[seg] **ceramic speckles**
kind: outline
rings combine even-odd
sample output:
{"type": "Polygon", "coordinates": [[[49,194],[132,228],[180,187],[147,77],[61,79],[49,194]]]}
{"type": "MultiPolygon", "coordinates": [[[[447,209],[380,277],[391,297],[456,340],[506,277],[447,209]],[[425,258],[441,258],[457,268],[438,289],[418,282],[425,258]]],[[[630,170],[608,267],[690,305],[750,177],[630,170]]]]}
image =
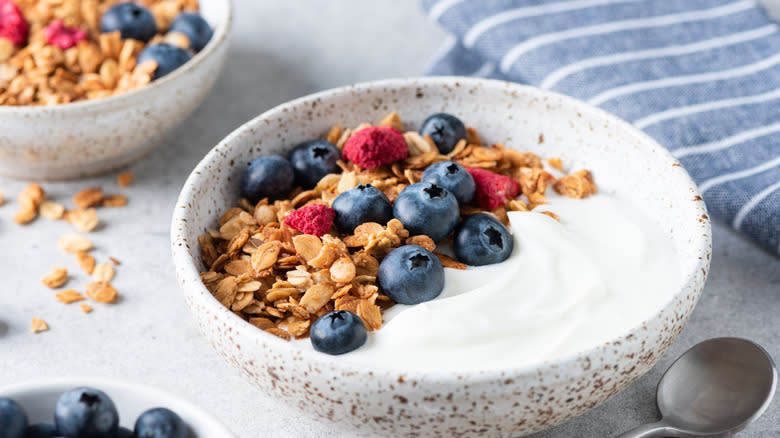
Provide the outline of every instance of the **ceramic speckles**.
{"type": "Polygon", "coordinates": [[[43,180],[73,179],[107,172],[138,160],[160,144],[166,134],[186,118],[199,106],[214,84],[225,62],[228,46],[228,34],[231,24],[231,4],[229,0],[200,0],[201,14],[215,27],[214,34],[208,45],[189,62],[171,74],[140,89],[108,98],[51,106],[22,107],[0,106],[0,175],[22,179],[43,180]]]}
{"type": "Polygon", "coordinates": [[[216,146],[190,175],[178,200],[172,223],[173,258],[185,299],[200,327],[218,353],[266,395],[286,402],[302,411],[365,431],[388,436],[433,437],[489,436],[506,437],[533,432],[567,420],[606,400],[647,371],[664,353],[685,325],[703,289],[711,252],[711,231],[706,209],[692,181],[676,160],[653,140],[619,119],[571,98],[515,84],[467,78],[426,78],[375,82],[327,91],[286,103],[245,124],[216,146]],[[684,279],[673,299],[653,317],[617,339],[574,356],[518,369],[463,373],[439,373],[359,367],[344,359],[299,349],[244,322],[216,301],[201,283],[198,274],[202,269],[196,237],[216,224],[219,215],[238,199],[238,181],[248,162],[257,155],[282,153],[301,141],[323,136],[334,123],[353,127],[362,122],[376,122],[393,109],[398,111],[408,128],[416,128],[431,113],[445,111],[459,115],[469,126],[477,127],[483,139],[549,157],[561,157],[565,163],[582,163],[592,170],[600,190],[632,198],[672,239],[680,258],[684,279]]]}

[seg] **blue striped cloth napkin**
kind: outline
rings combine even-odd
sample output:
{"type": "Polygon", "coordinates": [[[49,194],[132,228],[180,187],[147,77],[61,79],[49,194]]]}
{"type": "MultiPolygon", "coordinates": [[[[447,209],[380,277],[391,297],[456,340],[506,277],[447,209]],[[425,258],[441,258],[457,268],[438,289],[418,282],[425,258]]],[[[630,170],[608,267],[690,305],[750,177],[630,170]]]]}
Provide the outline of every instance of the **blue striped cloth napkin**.
{"type": "Polygon", "coordinates": [[[698,184],[712,216],[731,225],[775,253],[780,253],[780,34],[777,26],[753,0],[422,0],[428,14],[454,35],[433,63],[430,74],[476,76],[515,81],[570,95],[602,108],[633,123],[671,151],[680,160],[698,184]]]}

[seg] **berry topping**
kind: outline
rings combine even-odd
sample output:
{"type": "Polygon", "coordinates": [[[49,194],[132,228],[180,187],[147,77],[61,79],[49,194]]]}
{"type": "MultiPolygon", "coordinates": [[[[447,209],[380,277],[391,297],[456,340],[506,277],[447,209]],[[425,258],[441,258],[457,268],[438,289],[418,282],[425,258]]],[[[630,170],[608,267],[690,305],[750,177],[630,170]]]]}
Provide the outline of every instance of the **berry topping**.
{"type": "Polygon", "coordinates": [[[142,438],[189,438],[190,434],[187,426],[177,414],[170,410],[165,408],[155,408],[146,411],[140,415],[135,424],[135,437],[142,438]]]}
{"type": "Polygon", "coordinates": [[[305,189],[309,189],[315,186],[319,180],[329,173],[340,173],[341,170],[337,163],[341,157],[341,153],[335,145],[327,141],[321,140],[314,140],[302,143],[298,145],[289,153],[288,158],[295,172],[296,184],[301,186],[305,189]]]}
{"type": "Polygon", "coordinates": [[[428,235],[433,241],[438,241],[446,237],[457,225],[460,215],[458,203],[454,196],[447,190],[435,184],[428,182],[423,182],[407,186],[398,196],[393,206],[393,215],[402,222],[411,235],[428,235]]]}
{"type": "Polygon", "coordinates": [[[514,198],[520,193],[520,186],[518,182],[507,176],[502,175],[480,168],[466,168],[473,178],[475,183],[475,198],[478,204],[481,208],[491,210],[505,204],[508,198],[514,198]]]}
{"type": "Polygon", "coordinates": [[[212,29],[203,17],[197,13],[181,13],[173,22],[168,31],[173,31],[183,33],[188,37],[190,44],[190,48],[196,52],[198,52],[204,48],[211,38],[213,33],[212,29]]]}
{"type": "Polygon", "coordinates": [[[137,65],[147,61],[152,60],[157,63],[157,67],[154,73],[154,79],[158,79],[172,72],[191,59],[191,54],[186,50],[167,43],[162,43],[158,44],[152,44],[143,49],[139,55],[137,61],[137,65]]]}
{"type": "Polygon", "coordinates": [[[455,230],[454,245],[454,251],[458,260],[468,265],[479,266],[502,262],[510,256],[514,246],[514,241],[508,229],[499,221],[491,215],[484,213],[467,216],[455,230]]]}
{"type": "Polygon", "coordinates": [[[427,118],[423,123],[420,129],[420,135],[424,136],[429,135],[441,153],[446,154],[452,151],[457,143],[462,139],[466,139],[467,133],[465,125],[456,117],[450,114],[444,113],[437,113],[427,118]]]}
{"type": "Polygon", "coordinates": [[[311,327],[310,334],[311,342],[315,350],[332,355],[337,355],[346,353],[355,350],[364,344],[367,338],[367,331],[362,319],[355,314],[349,311],[340,310],[330,312],[318,318],[311,327]]]}
{"type": "Polygon", "coordinates": [[[335,223],[339,231],[344,234],[351,234],[357,226],[367,222],[374,222],[384,225],[393,218],[393,207],[385,194],[381,191],[369,184],[361,184],[354,188],[342,193],[333,201],[332,206],[336,213],[335,223]]]}
{"type": "Polygon", "coordinates": [[[254,203],[264,198],[268,198],[272,200],[280,198],[287,195],[293,189],[294,176],[293,169],[289,162],[284,158],[279,156],[260,156],[252,161],[249,165],[242,179],[241,186],[242,195],[254,203]]]}
{"type": "Polygon", "coordinates": [[[319,237],[329,232],[337,211],[331,208],[321,204],[311,204],[287,214],[284,219],[285,224],[305,234],[315,235],[319,237]]]}
{"type": "Polygon", "coordinates": [[[77,27],[69,27],[65,26],[64,21],[60,19],[56,19],[43,29],[45,39],[48,44],[55,45],[63,49],[67,49],[74,46],[80,41],[87,39],[87,33],[83,30],[77,27]]]}
{"type": "Polygon", "coordinates": [[[29,26],[17,5],[11,0],[0,0],[0,37],[6,38],[16,45],[21,45],[26,41],[29,29],[29,26]]]}
{"type": "Polygon", "coordinates": [[[394,128],[387,126],[371,126],[354,133],[346,142],[343,149],[343,154],[345,158],[364,168],[375,168],[399,160],[405,159],[408,155],[406,141],[401,132],[394,128]]]}
{"type": "Polygon", "coordinates": [[[148,9],[138,4],[130,2],[124,2],[113,6],[105,12],[101,19],[101,31],[104,33],[119,31],[122,39],[132,39],[147,42],[157,33],[157,28],[154,16],[148,9]]]}
{"type": "Polygon", "coordinates": [[[466,205],[473,199],[475,188],[474,180],[464,167],[457,163],[452,161],[443,161],[429,166],[422,175],[421,181],[433,183],[438,185],[450,191],[455,197],[460,205],[466,205]]]}
{"type": "Polygon", "coordinates": [[[0,431],[3,437],[12,438],[24,438],[28,422],[27,416],[22,407],[13,400],[6,398],[0,398],[0,431]]]}
{"type": "Polygon", "coordinates": [[[104,392],[94,389],[82,387],[65,392],[59,399],[55,408],[55,422],[58,433],[67,437],[94,438],[115,437],[118,431],[118,412],[113,402],[104,392]]]}
{"type": "Polygon", "coordinates": [[[381,291],[397,303],[410,305],[432,300],[440,294],[444,286],[444,274],[443,267],[438,257],[426,249],[416,245],[406,245],[398,248],[389,253],[382,261],[379,267],[377,280],[381,291]]]}

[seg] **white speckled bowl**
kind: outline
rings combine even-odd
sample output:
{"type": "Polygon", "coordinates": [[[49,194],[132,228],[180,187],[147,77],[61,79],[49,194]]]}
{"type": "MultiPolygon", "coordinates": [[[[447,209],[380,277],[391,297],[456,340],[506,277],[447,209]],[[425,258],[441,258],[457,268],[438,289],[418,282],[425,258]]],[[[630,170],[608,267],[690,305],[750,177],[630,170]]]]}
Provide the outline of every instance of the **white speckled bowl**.
{"type": "Polygon", "coordinates": [[[201,103],[213,86],[225,62],[228,46],[228,35],[231,24],[231,0],[200,0],[201,13],[214,29],[213,37],[206,47],[183,66],[172,73],[140,89],[108,98],[51,106],[0,106],[0,175],[28,180],[58,180],[79,178],[111,171],[138,160],[161,143],[165,135],[191,114],[201,103]]]}
{"type": "Polygon", "coordinates": [[[705,207],[687,173],[669,153],[644,134],[613,116],[568,97],[520,85],[479,79],[445,77],[381,81],[340,88],[304,97],[277,107],[248,122],[223,140],[201,161],[186,182],[175,209],[172,225],[173,258],[186,302],[202,330],[218,353],[267,396],[282,400],[305,412],[365,431],[390,436],[441,437],[482,436],[513,436],[533,432],[570,419],[606,400],[642,375],[660,358],[685,325],[701,293],[707,273],[711,250],[711,230],[705,207]],[[604,191],[633,197],[674,242],[685,276],[672,300],[654,316],[611,342],[566,358],[521,368],[466,373],[418,372],[402,369],[366,369],[341,358],[299,349],[253,327],[219,304],[202,284],[197,273],[203,269],[196,236],[216,226],[219,215],[236,202],[240,177],[248,161],[258,155],[282,153],[301,141],[322,136],[335,122],[350,127],[365,121],[378,121],[391,110],[398,110],[408,128],[416,128],[430,114],[441,111],[457,114],[470,126],[475,126],[486,141],[586,164],[593,172],[598,185],[604,191]]]}
{"type": "Polygon", "coordinates": [[[63,393],[74,388],[84,386],[101,390],[109,396],[116,406],[120,416],[120,425],[132,430],[136,419],[146,410],[157,407],[165,407],[177,413],[188,425],[196,438],[236,438],[231,432],[208,412],[186,400],[153,387],[112,379],[88,377],[69,377],[26,382],[0,388],[0,397],[9,397],[18,402],[24,409],[31,424],[43,422],[53,423],[54,413],[56,402],[63,393]]]}

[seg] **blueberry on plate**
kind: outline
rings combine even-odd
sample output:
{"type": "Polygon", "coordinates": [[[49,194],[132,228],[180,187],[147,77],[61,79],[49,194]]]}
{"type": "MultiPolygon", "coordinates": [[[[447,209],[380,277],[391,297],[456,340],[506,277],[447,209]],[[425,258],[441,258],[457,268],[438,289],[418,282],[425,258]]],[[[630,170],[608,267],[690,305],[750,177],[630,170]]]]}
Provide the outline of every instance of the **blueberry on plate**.
{"type": "Polygon", "coordinates": [[[117,438],[134,438],[134,432],[126,428],[122,427],[120,427],[117,436],[117,438]]]}
{"type": "Polygon", "coordinates": [[[426,249],[416,245],[405,245],[391,251],[380,264],[377,279],[380,290],[396,303],[410,305],[432,300],[440,294],[444,286],[444,274],[443,267],[438,257],[426,249]]]}
{"type": "Polygon", "coordinates": [[[430,182],[446,189],[453,194],[460,205],[465,205],[472,201],[475,191],[475,183],[473,178],[469,172],[461,165],[453,161],[442,161],[429,166],[422,175],[421,182],[430,182]]]}
{"type": "Polygon", "coordinates": [[[420,129],[421,136],[429,135],[441,153],[446,154],[452,151],[457,143],[462,139],[466,139],[467,133],[465,125],[456,117],[450,114],[444,113],[438,113],[428,117],[423,123],[420,129]]]}
{"type": "Polygon", "coordinates": [[[189,438],[189,429],[180,417],[175,413],[168,409],[159,407],[148,410],[141,414],[137,420],[134,427],[135,438],[189,438]]]}
{"type": "Polygon", "coordinates": [[[101,19],[101,31],[104,33],[119,31],[122,39],[132,39],[147,42],[156,35],[157,31],[156,21],[152,13],[146,8],[138,4],[130,2],[125,2],[114,5],[104,13],[101,19]]]}
{"type": "Polygon", "coordinates": [[[393,209],[394,217],[401,221],[411,235],[426,235],[435,241],[440,241],[452,232],[459,220],[460,212],[457,200],[449,191],[436,184],[428,182],[423,182],[410,185],[403,189],[396,199],[393,209]]]}
{"type": "Polygon", "coordinates": [[[154,73],[154,79],[158,79],[172,72],[184,64],[191,59],[191,54],[186,50],[170,44],[163,43],[149,45],[141,51],[137,59],[137,64],[152,60],[157,63],[157,67],[154,73]]]}
{"type": "Polygon", "coordinates": [[[168,31],[174,31],[182,33],[188,37],[190,44],[190,48],[196,52],[201,51],[211,39],[213,32],[211,28],[204,18],[199,13],[182,13],[175,18],[168,31]]]}
{"type": "Polygon", "coordinates": [[[313,188],[320,180],[324,176],[331,173],[340,173],[340,168],[337,163],[341,156],[339,149],[333,144],[324,140],[314,140],[304,142],[298,145],[288,154],[288,158],[293,168],[295,174],[296,184],[301,186],[305,189],[313,188]]]}
{"type": "Polygon", "coordinates": [[[354,350],[365,344],[367,337],[367,331],[360,317],[349,311],[340,310],[330,312],[318,318],[311,327],[310,334],[311,342],[315,350],[332,355],[337,355],[346,353],[354,350]]]}
{"type": "Polygon", "coordinates": [[[27,416],[23,409],[18,403],[11,399],[7,398],[0,398],[0,435],[4,438],[24,438],[28,422],[27,416]]]}
{"type": "Polygon", "coordinates": [[[112,400],[103,392],[95,389],[84,387],[79,387],[65,392],[59,399],[55,408],[55,422],[58,434],[68,437],[89,438],[108,438],[115,437],[118,431],[118,425],[119,419],[117,410],[112,400]]]}
{"type": "Polygon", "coordinates": [[[479,266],[502,262],[510,256],[514,247],[514,240],[508,229],[499,221],[491,215],[484,213],[480,213],[466,217],[455,230],[454,245],[454,251],[458,260],[468,265],[479,266]]]}
{"type": "Polygon", "coordinates": [[[53,424],[45,423],[37,423],[39,424],[30,425],[26,430],[24,437],[27,438],[54,438],[58,436],[56,428],[53,424]]]}
{"type": "Polygon", "coordinates": [[[375,222],[385,226],[393,217],[393,208],[387,196],[381,191],[369,184],[361,184],[354,188],[340,194],[333,202],[331,206],[336,212],[335,223],[340,233],[347,234],[351,234],[357,226],[367,222],[375,222]]]}
{"type": "Polygon", "coordinates": [[[294,182],[294,172],[292,167],[286,159],[280,156],[273,155],[271,156],[261,156],[252,160],[242,178],[241,185],[242,196],[255,203],[264,198],[268,198],[272,200],[286,196],[292,190],[294,182]]]}

